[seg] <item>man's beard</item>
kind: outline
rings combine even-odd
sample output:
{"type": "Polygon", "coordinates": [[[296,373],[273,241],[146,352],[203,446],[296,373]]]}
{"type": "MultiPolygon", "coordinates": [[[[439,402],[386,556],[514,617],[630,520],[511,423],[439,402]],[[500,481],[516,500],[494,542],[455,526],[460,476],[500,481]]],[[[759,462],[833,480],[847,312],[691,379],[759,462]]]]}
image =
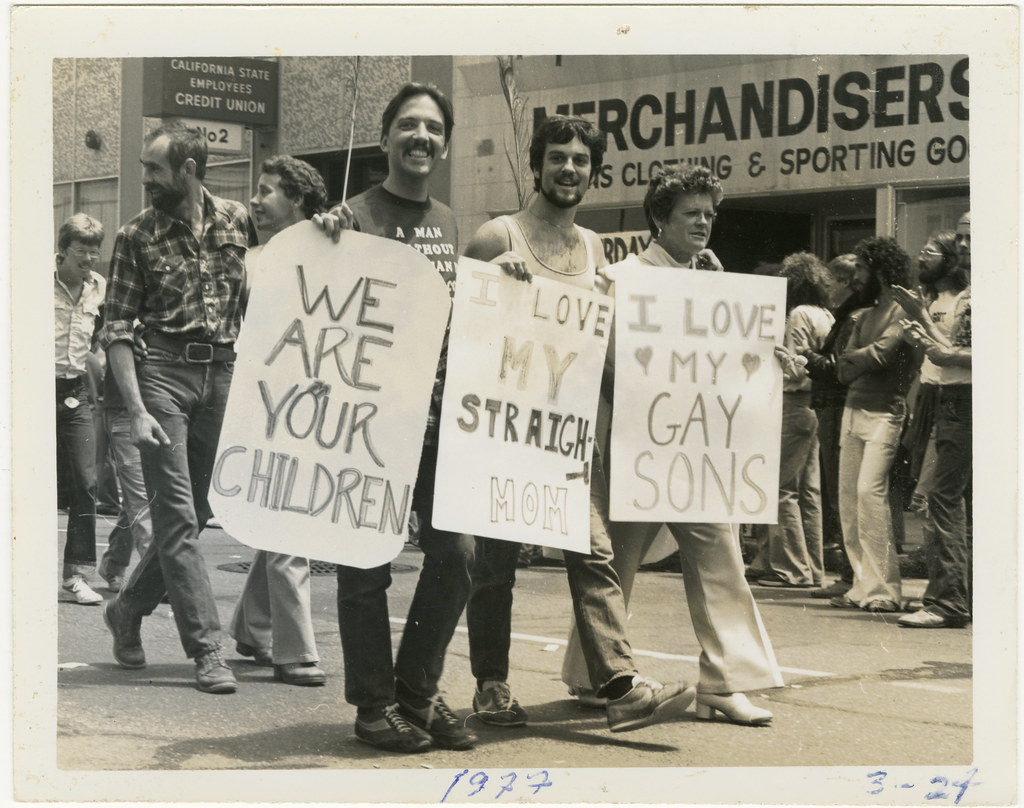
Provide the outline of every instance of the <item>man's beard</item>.
{"type": "Polygon", "coordinates": [[[173,213],[187,197],[187,186],[183,183],[176,183],[172,186],[154,185],[146,188],[150,194],[152,206],[166,213],[173,213]]]}
{"type": "Polygon", "coordinates": [[[872,275],[869,280],[861,286],[852,283],[850,286],[852,296],[857,303],[866,306],[870,306],[877,300],[881,293],[881,284],[877,277],[872,275]]]}
{"type": "Polygon", "coordinates": [[[542,188],[540,193],[554,206],[563,209],[567,209],[575,207],[580,204],[583,194],[577,185],[575,194],[570,198],[559,197],[555,189],[559,186],[552,186],[551,189],[542,188]]]}
{"type": "Polygon", "coordinates": [[[918,278],[919,282],[933,284],[945,277],[953,269],[943,264],[931,271],[926,267],[919,267],[918,278]]]}
{"type": "Polygon", "coordinates": [[[861,294],[862,300],[868,303],[874,302],[880,297],[882,290],[882,283],[876,275],[872,275],[865,285],[861,294]]]}

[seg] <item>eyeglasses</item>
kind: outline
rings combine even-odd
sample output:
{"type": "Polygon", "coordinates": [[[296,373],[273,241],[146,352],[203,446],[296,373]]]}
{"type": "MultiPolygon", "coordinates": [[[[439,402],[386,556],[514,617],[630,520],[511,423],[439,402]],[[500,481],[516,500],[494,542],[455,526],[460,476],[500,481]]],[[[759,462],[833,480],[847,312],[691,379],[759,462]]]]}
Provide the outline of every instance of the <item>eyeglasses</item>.
{"type": "Polygon", "coordinates": [[[90,259],[97,260],[100,258],[100,254],[99,250],[93,249],[73,248],[69,248],[69,252],[73,254],[80,259],[88,258],[90,259]]]}
{"type": "Polygon", "coordinates": [[[923,255],[934,257],[944,257],[943,253],[933,250],[925,248],[922,248],[918,254],[923,255]]]}

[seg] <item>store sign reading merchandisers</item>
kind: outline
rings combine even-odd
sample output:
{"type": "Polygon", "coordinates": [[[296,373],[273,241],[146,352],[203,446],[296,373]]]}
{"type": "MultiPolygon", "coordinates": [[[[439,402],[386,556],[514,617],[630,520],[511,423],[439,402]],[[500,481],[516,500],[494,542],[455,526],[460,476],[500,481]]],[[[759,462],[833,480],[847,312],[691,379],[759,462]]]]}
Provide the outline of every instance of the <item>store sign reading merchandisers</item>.
{"type": "Polygon", "coordinates": [[[969,92],[968,59],[962,55],[912,56],[833,56],[817,58],[785,58],[722,70],[706,70],[650,76],[623,81],[570,86],[530,94],[534,123],[553,113],[579,115],[595,122],[606,135],[608,146],[602,167],[593,176],[587,202],[613,203],[633,200],[665,165],[705,165],[728,184],[729,194],[822,188],[836,184],[855,185],[962,178],[969,175],[969,92]]]}

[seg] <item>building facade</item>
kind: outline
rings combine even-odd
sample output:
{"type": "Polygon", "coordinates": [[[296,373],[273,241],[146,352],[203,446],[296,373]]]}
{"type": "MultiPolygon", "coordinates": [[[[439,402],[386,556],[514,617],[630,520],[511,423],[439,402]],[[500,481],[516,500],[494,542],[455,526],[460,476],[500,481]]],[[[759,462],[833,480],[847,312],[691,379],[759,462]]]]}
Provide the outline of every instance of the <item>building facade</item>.
{"type": "Polygon", "coordinates": [[[454,100],[456,123],[448,160],[433,180],[432,192],[456,211],[463,243],[485,219],[520,208],[534,188],[526,152],[534,121],[553,112],[581,115],[598,123],[609,139],[604,165],[596,172],[576,221],[601,233],[609,261],[642,248],[649,238],[641,207],[646,184],[661,166],[682,163],[707,165],[723,183],[727,193],[710,243],[729,271],[747,271],[805,248],[828,260],[867,235],[892,235],[913,254],[933,231],[952,226],[969,204],[969,75],[967,57],[954,55],[710,56],[550,56],[444,56],[286,57],[258,60],[206,59],[56,59],[53,64],[54,228],[71,212],[84,211],[101,219],[110,234],[145,205],[138,159],[144,133],[164,116],[187,109],[154,99],[153,74],[175,85],[177,100],[195,108],[185,116],[208,127],[212,149],[206,184],[216,194],[247,203],[263,158],[282,151],[308,160],[324,174],[332,201],[361,192],[386,176],[387,163],[379,147],[381,110],[396,89],[408,80],[434,82],[454,100]],[[244,100],[246,89],[256,99],[260,77],[274,73],[266,99],[244,100]],[[234,89],[243,94],[243,101],[217,100],[234,89]],[[345,176],[350,146],[352,153],[347,186],[345,176]]]}

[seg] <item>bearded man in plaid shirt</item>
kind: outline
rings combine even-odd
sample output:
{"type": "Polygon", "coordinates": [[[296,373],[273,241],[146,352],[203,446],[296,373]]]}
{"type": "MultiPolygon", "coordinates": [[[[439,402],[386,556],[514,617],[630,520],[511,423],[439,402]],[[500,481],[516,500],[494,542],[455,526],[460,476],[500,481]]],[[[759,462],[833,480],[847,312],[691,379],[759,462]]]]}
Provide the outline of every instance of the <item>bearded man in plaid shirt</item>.
{"type": "Polygon", "coordinates": [[[214,197],[202,186],[208,150],[201,131],[170,123],[147,135],[142,152],[143,182],[153,204],[122,227],[115,241],[105,305],[106,320],[100,338],[131,418],[132,440],[140,449],[155,539],[119,594],[105,606],[104,619],[114,638],[114,657],[121,667],[137,669],[146,665],[140,634],[142,621],[167,594],[185,652],[195,663],[198,690],[211,693],[232,693],[237,688],[235,677],[220,655],[220,620],[197,537],[211,515],[207,496],[235,358],[233,347],[242,316],[246,250],[256,243],[255,231],[243,205],[214,197]],[[136,362],[133,352],[133,327],[136,319],[146,327],[146,356],[136,362]]]}

